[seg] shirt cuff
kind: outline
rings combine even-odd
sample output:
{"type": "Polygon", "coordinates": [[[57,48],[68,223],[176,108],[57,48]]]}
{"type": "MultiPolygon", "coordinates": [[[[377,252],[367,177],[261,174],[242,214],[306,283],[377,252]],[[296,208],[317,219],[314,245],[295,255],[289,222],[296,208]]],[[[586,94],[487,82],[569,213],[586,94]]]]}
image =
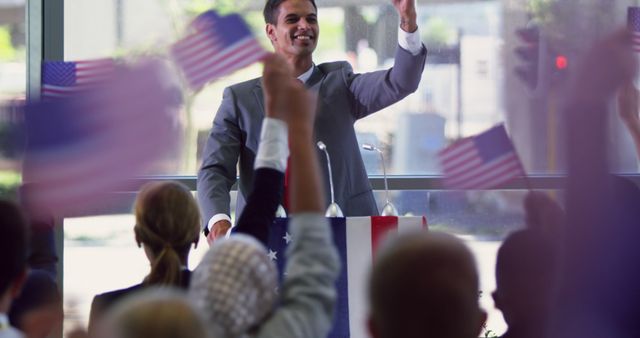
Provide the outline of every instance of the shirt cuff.
{"type": "Polygon", "coordinates": [[[255,161],[254,169],[263,168],[270,168],[284,173],[286,169],[288,156],[289,156],[288,141],[288,128],[286,122],[273,118],[265,117],[263,121],[259,146],[255,161]]]}
{"type": "Polygon", "coordinates": [[[321,213],[303,212],[302,213],[290,214],[289,230],[294,237],[300,237],[299,233],[302,231],[313,237],[322,236],[330,237],[329,222],[325,215],[321,213]]]}
{"type": "Polygon", "coordinates": [[[216,222],[223,220],[227,220],[230,224],[231,222],[231,217],[225,214],[221,213],[213,216],[209,221],[207,225],[207,228],[210,232],[212,227],[216,222]]]}
{"type": "Polygon", "coordinates": [[[420,54],[423,48],[422,43],[420,37],[419,28],[414,32],[406,32],[400,28],[398,28],[398,42],[401,48],[406,50],[414,56],[420,54]]]}

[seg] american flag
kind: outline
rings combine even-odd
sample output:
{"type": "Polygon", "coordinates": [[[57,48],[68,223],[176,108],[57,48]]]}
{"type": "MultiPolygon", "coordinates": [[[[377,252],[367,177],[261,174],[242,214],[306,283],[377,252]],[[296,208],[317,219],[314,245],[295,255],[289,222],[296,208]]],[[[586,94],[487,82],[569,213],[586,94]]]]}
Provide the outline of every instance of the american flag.
{"type": "Polygon", "coordinates": [[[229,74],[264,58],[267,53],[252,34],[249,28],[239,15],[234,14],[223,17],[218,16],[215,11],[207,11],[196,18],[190,26],[193,32],[181,40],[175,43],[171,48],[171,53],[176,63],[182,71],[190,87],[196,91],[208,82],[225,75],[229,74]]]}
{"type": "Polygon", "coordinates": [[[628,15],[627,19],[628,27],[632,35],[632,47],[634,51],[640,53],[640,7],[628,7],[628,15]]]}
{"type": "Polygon", "coordinates": [[[104,203],[111,191],[128,188],[123,184],[129,178],[141,174],[150,165],[172,150],[177,137],[172,98],[163,82],[160,65],[151,61],[139,63],[128,70],[118,70],[110,80],[102,84],[99,90],[89,90],[69,99],[37,102],[27,105],[25,118],[27,139],[27,148],[23,165],[24,199],[31,211],[48,210],[61,214],[81,214],[104,203]]]}
{"type": "MultiPolygon", "coordinates": [[[[361,338],[368,337],[366,326],[367,320],[367,276],[376,250],[386,235],[400,232],[427,229],[427,222],[425,217],[408,217],[374,216],[366,217],[330,218],[334,242],[339,252],[342,269],[336,285],[338,296],[336,314],[329,338],[361,338]]],[[[287,245],[293,240],[287,231],[288,220],[284,218],[277,218],[270,228],[268,247],[268,255],[275,261],[282,279],[286,261],[284,253],[287,245]]]]}
{"type": "Polygon", "coordinates": [[[511,180],[515,177],[525,175],[524,170],[503,125],[501,124],[475,136],[466,138],[459,141],[443,150],[438,154],[444,175],[444,182],[446,186],[456,189],[487,189],[496,187],[511,180]]]}
{"type": "Polygon", "coordinates": [[[99,59],[97,60],[73,61],[69,62],[59,61],[45,61],[42,65],[42,87],[41,91],[43,99],[67,98],[80,91],[90,89],[106,81],[112,76],[115,69],[115,62],[111,59],[99,59]]]}

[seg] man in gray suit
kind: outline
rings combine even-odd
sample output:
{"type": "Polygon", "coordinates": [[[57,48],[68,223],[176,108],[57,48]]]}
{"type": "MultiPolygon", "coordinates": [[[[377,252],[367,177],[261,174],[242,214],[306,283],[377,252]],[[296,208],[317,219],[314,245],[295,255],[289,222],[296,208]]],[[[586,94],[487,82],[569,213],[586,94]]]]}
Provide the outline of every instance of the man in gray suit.
{"type": "MultiPolygon", "coordinates": [[[[316,5],[314,0],[267,0],[264,10],[267,34],[276,52],[287,59],[296,77],[312,90],[318,93],[317,115],[315,125],[315,139],[325,143],[330,154],[335,190],[335,198],[346,216],[366,216],[379,214],[360,153],[353,125],[357,120],[397,102],[417,89],[425,63],[427,51],[420,41],[416,17],[415,0],[392,0],[400,18],[395,64],[391,69],[369,73],[355,74],[348,62],[334,62],[315,65],[312,58],[319,36],[316,5]]],[[[264,97],[260,78],[233,85],[225,89],[222,102],[214,119],[212,129],[203,153],[203,163],[198,175],[198,197],[205,222],[204,232],[210,242],[225,234],[231,226],[229,191],[236,180],[238,160],[240,174],[236,215],[240,214],[253,184],[253,168],[266,106],[271,102],[269,97],[264,97]]],[[[284,143],[279,149],[286,152],[288,147],[284,143]]]]}

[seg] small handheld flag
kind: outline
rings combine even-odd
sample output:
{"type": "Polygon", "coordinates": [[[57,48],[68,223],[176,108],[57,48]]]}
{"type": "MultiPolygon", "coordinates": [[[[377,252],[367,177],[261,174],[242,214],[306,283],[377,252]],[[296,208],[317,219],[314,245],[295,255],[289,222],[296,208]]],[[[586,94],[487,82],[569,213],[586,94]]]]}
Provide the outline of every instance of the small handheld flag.
{"type": "Polygon", "coordinates": [[[54,99],[67,98],[80,91],[91,89],[112,77],[116,66],[112,59],[99,59],[97,60],[89,60],[68,62],[60,61],[45,61],[42,65],[42,89],[41,87],[42,98],[46,100],[54,99]]]}
{"type": "Polygon", "coordinates": [[[629,7],[627,13],[627,22],[628,28],[632,35],[632,48],[635,53],[640,53],[640,7],[629,7]]]}
{"type": "Polygon", "coordinates": [[[505,183],[518,176],[524,176],[524,169],[510,140],[503,125],[501,124],[475,136],[466,138],[459,141],[443,150],[438,154],[445,178],[445,185],[450,188],[457,189],[486,189],[493,188],[505,183]]]}
{"type": "Polygon", "coordinates": [[[249,28],[239,15],[235,14],[221,17],[214,11],[207,11],[196,18],[190,25],[193,32],[181,40],[175,43],[171,48],[171,53],[176,63],[182,71],[191,89],[196,90],[200,88],[208,82],[247,66],[265,57],[267,53],[252,34],[249,28]]]}

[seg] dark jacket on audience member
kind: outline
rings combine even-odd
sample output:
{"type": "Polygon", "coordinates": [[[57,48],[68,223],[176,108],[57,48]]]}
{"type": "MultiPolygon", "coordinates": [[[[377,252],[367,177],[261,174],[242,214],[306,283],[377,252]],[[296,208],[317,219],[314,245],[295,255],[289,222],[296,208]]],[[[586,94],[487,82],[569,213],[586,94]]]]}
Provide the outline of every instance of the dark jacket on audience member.
{"type": "MultiPolygon", "coordinates": [[[[144,289],[147,286],[141,283],[130,287],[112,291],[103,293],[95,296],[92,302],[89,320],[89,330],[92,331],[93,327],[106,312],[115,304],[130,295],[134,294],[139,291],[144,289]]],[[[190,282],[191,274],[191,270],[183,269],[182,281],[180,287],[184,289],[188,288],[190,282]]]]}
{"type": "Polygon", "coordinates": [[[284,173],[271,168],[259,168],[255,170],[252,190],[247,199],[247,204],[238,220],[237,225],[232,229],[233,233],[243,233],[254,237],[264,245],[268,247],[269,229],[275,218],[275,214],[283,195],[284,173]]]}

